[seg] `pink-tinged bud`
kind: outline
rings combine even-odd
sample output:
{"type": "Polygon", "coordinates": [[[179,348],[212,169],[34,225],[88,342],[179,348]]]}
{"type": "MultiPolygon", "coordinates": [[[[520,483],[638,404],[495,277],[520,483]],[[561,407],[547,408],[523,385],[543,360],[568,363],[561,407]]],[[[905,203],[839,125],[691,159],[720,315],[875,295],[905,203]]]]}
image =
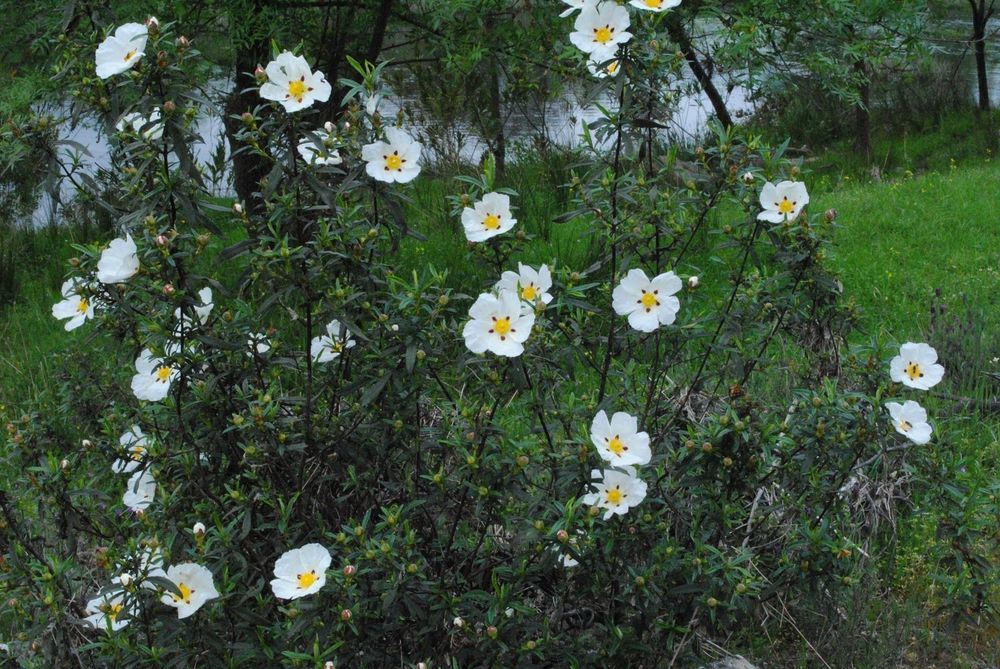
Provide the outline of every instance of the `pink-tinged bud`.
{"type": "Polygon", "coordinates": [[[182,35],[182,36],[178,37],[176,41],[177,46],[182,50],[187,48],[191,45],[189,39],[182,35]]]}
{"type": "Polygon", "coordinates": [[[688,287],[693,290],[697,288],[700,284],[700,280],[698,276],[691,276],[688,280],[688,287]]]}
{"type": "Polygon", "coordinates": [[[335,130],[335,126],[334,125],[331,121],[328,121],[324,123],[324,129],[328,134],[332,134],[335,130]]]}
{"type": "Polygon", "coordinates": [[[66,459],[62,459],[60,462],[60,468],[63,472],[68,470],[70,466],[70,462],[66,459]]]}
{"type": "Polygon", "coordinates": [[[165,248],[169,246],[170,241],[168,237],[164,234],[156,235],[155,241],[158,246],[165,248]]]}
{"type": "Polygon", "coordinates": [[[150,33],[155,33],[159,28],[159,24],[158,20],[155,16],[151,16],[145,20],[145,25],[150,33]]]}
{"type": "Polygon", "coordinates": [[[344,131],[348,131],[350,129],[351,125],[349,122],[345,121],[342,126],[344,131]]]}
{"type": "Polygon", "coordinates": [[[244,209],[241,203],[237,202],[235,203],[234,203],[232,208],[234,213],[238,215],[242,215],[244,213],[244,209]]]}
{"type": "Polygon", "coordinates": [[[556,535],[556,537],[559,542],[564,544],[568,542],[569,538],[568,533],[564,530],[559,530],[556,535]]]}
{"type": "Polygon", "coordinates": [[[742,179],[745,184],[750,185],[754,183],[755,179],[755,175],[749,171],[742,174],[742,179]]]}
{"type": "Polygon", "coordinates": [[[354,576],[357,572],[356,566],[352,565],[348,565],[343,568],[343,573],[345,577],[350,578],[354,576]]]}
{"type": "Polygon", "coordinates": [[[175,292],[175,287],[170,283],[168,283],[163,286],[163,294],[167,296],[172,296],[175,292]]]}
{"type": "Polygon", "coordinates": [[[268,78],[267,74],[264,68],[259,64],[254,71],[254,75],[256,80],[258,84],[262,84],[266,82],[268,78]]]}
{"type": "Polygon", "coordinates": [[[497,627],[491,625],[487,627],[486,632],[488,636],[492,639],[496,639],[498,635],[498,631],[497,627]]]}
{"type": "Polygon", "coordinates": [[[162,107],[164,114],[173,114],[176,110],[176,104],[172,100],[168,100],[163,103],[162,107]]]}
{"type": "Polygon", "coordinates": [[[352,616],[352,613],[350,609],[343,609],[340,613],[341,620],[346,622],[350,620],[352,616]]]}
{"type": "Polygon", "coordinates": [[[87,439],[83,439],[81,443],[83,449],[86,450],[91,450],[93,447],[93,443],[91,440],[87,439]]]}
{"type": "Polygon", "coordinates": [[[837,219],[838,213],[836,209],[831,208],[825,212],[825,217],[828,222],[832,222],[837,219]]]}
{"type": "Polygon", "coordinates": [[[166,68],[168,64],[168,54],[164,51],[160,50],[157,55],[157,65],[161,68],[166,68]]]}

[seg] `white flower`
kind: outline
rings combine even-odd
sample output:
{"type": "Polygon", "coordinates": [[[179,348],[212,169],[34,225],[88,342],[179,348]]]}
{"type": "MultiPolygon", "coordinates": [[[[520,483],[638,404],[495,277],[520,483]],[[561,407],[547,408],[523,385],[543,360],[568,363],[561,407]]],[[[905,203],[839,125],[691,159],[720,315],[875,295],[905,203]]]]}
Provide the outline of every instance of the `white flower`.
{"type": "Polygon", "coordinates": [[[194,310],[200,321],[203,325],[207,322],[208,318],[214,307],[213,296],[211,288],[206,286],[199,291],[198,294],[200,300],[200,304],[195,304],[194,310]]]}
{"type": "Polygon", "coordinates": [[[149,349],[144,349],[135,362],[136,373],[132,378],[131,387],[134,394],[139,400],[159,401],[165,398],[169,391],[171,383],[178,374],[178,370],[172,366],[168,366],[162,359],[154,358],[149,349]]]}
{"type": "Polygon", "coordinates": [[[758,214],[758,220],[774,223],[779,223],[797,218],[804,206],[809,203],[809,196],[805,186],[802,182],[783,181],[775,185],[767,181],[762,189],[760,196],[760,203],[763,211],[758,214]]]}
{"type": "Polygon", "coordinates": [[[139,425],[134,425],[121,435],[119,440],[122,451],[128,453],[127,457],[117,459],[112,465],[113,473],[130,473],[139,467],[145,458],[147,451],[148,441],[139,425]]]}
{"type": "Polygon", "coordinates": [[[148,37],[148,28],[140,23],[127,23],[117,28],[114,34],[105,39],[98,47],[95,55],[97,76],[103,79],[125,72],[134,66],[139,59],[143,56],[148,37]]]}
{"type": "Polygon", "coordinates": [[[179,593],[165,592],[160,599],[162,603],[176,608],[179,619],[187,618],[197,611],[207,601],[220,597],[214,585],[212,573],[206,567],[193,563],[184,563],[176,565],[172,565],[167,569],[166,578],[174,583],[179,593]]]}
{"type": "Polygon", "coordinates": [[[566,17],[578,10],[582,10],[589,7],[594,7],[599,0],[562,0],[564,4],[569,5],[569,8],[563,11],[560,15],[560,17],[566,17]]]}
{"type": "Polygon", "coordinates": [[[461,219],[467,238],[471,242],[481,242],[510,230],[518,221],[512,217],[510,206],[510,199],[508,195],[492,192],[487,194],[471,208],[467,207],[463,209],[461,219]]]}
{"type": "Polygon", "coordinates": [[[533,305],[539,300],[544,304],[549,304],[553,298],[548,292],[552,286],[552,280],[550,271],[547,265],[543,265],[537,270],[531,267],[518,263],[518,272],[508,271],[503,273],[500,280],[495,287],[498,292],[509,291],[519,295],[521,299],[533,305]]]}
{"type": "Polygon", "coordinates": [[[587,63],[588,69],[593,76],[603,79],[610,76],[615,77],[621,72],[621,61],[618,59],[606,59],[602,53],[599,58],[590,58],[587,63]]]}
{"type": "Polygon", "coordinates": [[[164,124],[160,121],[161,117],[159,110],[153,110],[148,118],[137,112],[125,114],[116,124],[116,129],[120,134],[129,129],[137,134],[141,133],[142,139],[155,141],[161,139],[164,131],[164,124]]]}
{"type": "Polygon", "coordinates": [[[131,236],[127,234],[125,239],[114,239],[102,253],[97,266],[97,277],[100,282],[107,284],[114,284],[124,282],[136,274],[140,265],[137,253],[137,248],[131,236]]]}
{"type": "Polygon", "coordinates": [[[143,588],[155,590],[157,586],[148,580],[151,577],[165,577],[166,573],[163,569],[164,562],[162,552],[157,548],[146,547],[136,556],[132,557],[125,563],[116,564],[116,569],[122,571],[119,581],[124,585],[138,581],[143,588]]]}
{"type": "Polygon", "coordinates": [[[523,344],[529,336],[535,320],[534,312],[522,310],[520,297],[516,292],[504,291],[498,296],[486,293],[480,295],[468,312],[472,319],[465,324],[463,331],[466,346],[474,353],[482,353],[488,350],[498,355],[509,357],[519,356],[524,351],[523,344]]]}
{"type": "Polygon", "coordinates": [[[567,552],[560,553],[559,560],[560,564],[565,568],[572,568],[578,566],[579,562],[573,558],[572,554],[567,552]]]}
{"type": "Polygon", "coordinates": [[[270,342],[265,333],[255,333],[248,336],[247,344],[250,350],[246,352],[250,356],[257,355],[262,355],[268,352],[271,348],[270,342]]]}
{"type": "Polygon", "coordinates": [[[893,401],[885,404],[892,419],[894,428],[898,432],[906,437],[915,444],[922,445],[930,442],[932,427],[928,424],[926,410],[915,401],[909,400],[902,405],[893,401]]]}
{"type": "Polygon", "coordinates": [[[603,2],[599,4],[584,6],[574,25],[575,31],[569,35],[571,42],[585,53],[592,54],[599,60],[608,60],[613,56],[619,45],[628,41],[633,36],[627,31],[630,24],[628,10],[614,2],[603,2]]]}
{"type": "Polygon", "coordinates": [[[378,94],[373,94],[366,96],[365,108],[367,116],[374,116],[378,110],[378,106],[381,101],[381,96],[378,94]]]}
{"type": "Polygon", "coordinates": [[[609,421],[606,412],[601,410],[596,415],[592,422],[590,434],[592,441],[601,457],[615,467],[621,467],[629,465],[645,465],[651,460],[650,439],[646,432],[639,432],[637,418],[623,412],[616,412],[609,421]]]}
{"type": "Polygon", "coordinates": [[[317,336],[311,340],[310,353],[314,362],[323,363],[336,359],[344,350],[354,347],[356,343],[352,337],[350,331],[335,318],[326,325],[327,335],[317,336]]]}
{"type": "Polygon", "coordinates": [[[682,0],[630,0],[629,4],[637,8],[654,12],[660,12],[679,6],[682,0]]]}
{"type": "Polygon", "coordinates": [[[669,325],[674,322],[680,307],[679,300],[673,295],[682,289],[683,285],[680,279],[672,271],[659,275],[650,280],[641,269],[631,269],[613,291],[613,308],[618,315],[628,315],[629,324],[635,329],[644,332],[653,332],[661,325],[669,325]]]}
{"type": "Polygon", "coordinates": [[[624,472],[607,469],[603,471],[597,470],[592,470],[591,477],[600,482],[591,484],[596,488],[596,492],[586,494],[580,499],[583,504],[594,505],[607,510],[603,519],[608,520],[612,515],[624,515],[629,509],[638,505],[646,497],[647,484],[636,476],[636,470],[632,467],[625,467],[624,472]]]}
{"type": "Polygon", "coordinates": [[[374,180],[390,183],[394,182],[405,183],[412,181],[419,173],[421,168],[419,163],[422,145],[400,129],[389,127],[385,131],[386,141],[377,141],[362,148],[362,159],[366,161],[366,171],[374,180]]]}
{"type": "Polygon", "coordinates": [[[324,128],[322,133],[316,130],[316,137],[308,137],[299,142],[296,150],[306,163],[317,166],[328,166],[341,164],[343,161],[338,151],[326,146],[333,141],[332,133],[324,128]]]}
{"type": "Polygon", "coordinates": [[[52,308],[52,315],[58,319],[69,319],[64,326],[66,331],[70,331],[79,327],[88,319],[93,317],[94,313],[93,305],[89,299],[81,294],[80,290],[83,284],[80,280],[74,278],[64,282],[61,289],[63,300],[54,304],[52,308]]]}
{"type": "Polygon", "coordinates": [[[143,511],[150,506],[155,496],[156,484],[152,471],[149,468],[144,470],[134,472],[130,478],[127,485],[126,491],[123,496],[123,504],[133,512],[143,511]]]}
{"type": "Polygon", "coordinates": [[[890,365],[890,376],[892,381],[900,382],[909,387],[923,390],[927,390],[941,381],[945,371],[943,366],[937,363],[938,356],[934,348],[924,343],[907,342],[900,347],[900,354],[892,359],[890,365]]]}
{"type": "Polygon", "coordinates": [[[332,89],[321,70],[313,73],[304,57],[296,56],[290,52],[285,51],[267,65],[266,70],[268,81],[260,87],[261,98],[280,102],[288,113],[292,113],[308,108],[315,102],[324,102],[328,100],[332,89]]]}
{"type": "Polygon", "coordinates": [[[125,593],[116,590],[97,597],[87,602],[86,613],[90,614],[83,619],[96,629],[103,629],[107,631],[117,631],[128,625],[131,614],[131,607],[126,611],[125,604],[125,593]]]}
{"type": "Polygon", "coordinates": [[[332,559],[328,550],[320,544],[311,543],[298,548],[287,551],[277,560],[274,569],[275,578],[271,582],[273,593],[279,599],[295,599],[318,592],[326,582],[326,571],[330,566],[332,559]]]}

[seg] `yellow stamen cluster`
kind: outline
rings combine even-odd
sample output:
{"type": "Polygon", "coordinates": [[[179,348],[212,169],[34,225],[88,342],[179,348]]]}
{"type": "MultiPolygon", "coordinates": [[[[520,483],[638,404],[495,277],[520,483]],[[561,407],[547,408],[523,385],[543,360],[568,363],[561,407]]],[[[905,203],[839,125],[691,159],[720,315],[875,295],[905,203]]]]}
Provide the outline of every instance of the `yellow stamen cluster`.
{"type": "Polygon", "coordinates": [[[301,573],[296,576],[299,588],[304,589],[309,587],[315,583],[318,579],[315,570],[310,570],[309,572],[301,573]]]}

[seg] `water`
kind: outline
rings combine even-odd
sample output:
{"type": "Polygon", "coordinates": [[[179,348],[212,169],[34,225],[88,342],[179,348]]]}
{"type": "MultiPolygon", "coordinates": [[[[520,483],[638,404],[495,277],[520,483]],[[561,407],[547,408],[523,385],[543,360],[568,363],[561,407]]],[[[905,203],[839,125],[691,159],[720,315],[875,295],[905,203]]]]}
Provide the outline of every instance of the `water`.
{"type": "MultiPolygon", "coordinates": [[[[600,111],[582,100],[583,88],[571,89],[559,98],[542,103],[526,104],[507,110],[510,114],[505,125],[509,144],[541,137],[557,146],[574,147],[580,143],[584,125],[600,118],[600,111]]],[[[685,79],[677,83],[678,90],[699,90],[680,94],[675,110],[668,118],[658,120],[668,127],[663,133],[673,140],[692,142],[703,134],[712,110],[708,97],[692,84],[690,72],[684,69],[685,79]]],[[[228,156],[220,110],[224,107],[220,101],[232,83],[224,78],[216,78],[209,83],[209,94],[214,102],[200,109],[196,121],[196,131],[202,140],[192,148],[196,160],[203,165],[210,165],[220,141],[228,156]]],[[[60,137],[86,146],[89,154],[83,158],[86,172],[91,175],[110,168],[112,147],[106,129],[93,119],[82,121],[74,126],[62,125],[60,137]]],[[[460,124],[449,130],[448,138],[434,143],[438,150],[427,157],[432,161],[439,159],[456,159],[473,162],[479,159],[488,144],[470,126],[460,124]]],[[[965,78],[974,101],[978,92],[973,52],[960,39],[930,41],[942,60],[954,65],[956,73],[965,78]]],[[[433,124],[427,121],[414,87],[404,81],[397,84],[400,96],[383,102],[380,111],[391,119],[400,108],[416,110],[414,127],[410,128],[416,135],[426,135],[433,124]]],[[[38,228],[59,221],[61,205],[73,195],[73,185],[64,180],[55,196],[43,194],[27,222],[38,228]]],[[[1000,18],[992,20],[988,30],[988,72],[992,102],[1000,107],[1000,18]]],[[[754,112],[751,92],[741,85],[729,86],[723,79],[715,77],[716,85],[725,96],[728,109],[735,119],[754,112]]],[[[969,19],[957,14],[941,23],[940,34],[963,36],[971,34],[969,19]]],[[[227,173],[215,186],[213,194],[223,196],[232,194],[227,173]]],[[[58,116],[65,107],[49,111],[58,116]]]]}

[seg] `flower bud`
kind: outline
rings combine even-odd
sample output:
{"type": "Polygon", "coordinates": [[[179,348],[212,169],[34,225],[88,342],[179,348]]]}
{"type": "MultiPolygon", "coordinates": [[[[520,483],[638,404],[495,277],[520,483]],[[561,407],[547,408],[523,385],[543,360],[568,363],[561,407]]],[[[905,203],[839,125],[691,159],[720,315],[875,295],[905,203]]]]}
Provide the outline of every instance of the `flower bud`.
{"type": "Polygon", "coordinates": [[[178,37],[176,41],[177,46],[182,50],[186,49],[190,46],[190,42],[188,38],[182,35],[182,36],[178,37]]]}
{"type": "Polygon", "coordinates": [[[161,68],[166,68],[168,64],[168,55],[166,51],[160,50],[157,55],[157,65],[161,68]]]}
{"type": "Polygon", "coordinates": [[[158,19],[154,16],[150,16],[145,20],[145,25],[150,33],[155,33],[159,28],[159,24],[158,19]]]}
{"type": "Polygon", "coordinates": [[[332,134],[335,130],[335,126],[334,125],[331,121],[328,121],[324,123],[324,129],[328,134],[332,134]]]}
{"type": "Polygon", "coordinates": [[[262,84],[266,82],[268,78],[267,74],[265,70],[261,65],[257,65],[255,69],[254,74],[256,80],[258,84],[262,84]]]}
{"type": "Polygon", "coordinates": [[[357,570],[354,565],[348,565],[343,568],[343,573],[345,577],[350,578],[356,574],[357,570]]]}
{"type": "Polygon", "coordinates": [[[118,579],[121,585],[127,588],[134,580],[132,575],[128,573],[122,573],[118,579]]]}
{"type": "Polygon", "coordinates": [[[331,661],[326,661],[324,665],[324,669],[335,669],[335,663],[331,661]]]}
{"type": "Polygon", "coordinates": [[[166,283],[163,287],[162,291],[165,296],[172,296],[175,292],[175,287],[170,283],[166,283]]]}
{"type": "Polygon", "coordinates": [[[497,626],[489,625],[486,630],[487,635],[492,639],[496,639],[498,635],[498,631],[497,626]]]}
{"type": "Polygon", "coordinates": [[[569,536],[566,530],[559,530],[556,535],[556,537],[559,542],[564,544],[568,542],[569,536]]]}
{"type": "Polygon", "coordinates": [[[60,468],[62,471],[66,471],[69,469],[70,465],[68,459],[62,459],[60,462],[60,468]]]}
{"type": "Polygon", "coordinates": [[[713,597],[709,597],[706,603],[710,608],[714,608],[718,606],[719,603],[717,599],[713,597]]]}
{"type": "Polygon", "coordinates": [[[688,280],[688,287],[693,290],[697,288],[700,284],[700,280],[698,276],[691,276],[688,280]]]}
{"type": "Polygon", "coordinates": [[[460,617],[455,617],[453,621],[453,625],[458,628],[460,628],[464,627],[465,623],[465,621],[460,617]]]}
{"type": "Polygon", "coordinates": [[[163,112],[168,115],[174,113],[176,110],[176,104],[172,100],[168,100],[163,103],[162,108],[163,112]]]}
{"type": "Polygon", "coordinates": [[[832,222],[836,220],[838,213],[836,209],[830,209],[826,210],[825,215],[827,222],[832,222]]]}
{"type": "Polygon", "coordinates": [[[241,215],[244,213],[244,209],[241,203],[237,202],[232,205],[233,212],[237,215],[241,215]]]}
{"type": "Polygon", "coordinates": [[[340,613],[340,617],[342,621],[346,622],[350,620],[352,616],[352,610],[344,608],[340,613]]]}
{"type": "Polygon", "coordinates": [[[346,121],[345,121],[342,126],[342,127],[344,131],[348,131],[351,127],[351,126],[350,122],[346,121]]]}
{"type": "Polygon", "coordinates": [[[742,179],[745,184],[750,185],[754,183],[755,179],[755,175],[751,172],[747,171],[742,175],[742,179]]]}
{"type": "Polygon", "coordinates": [[[202,537],[206,532],[206,526],[201,522],[196,522],[192,528],[193,534],[197,537],[202,537]]]}
{"type": "Polygon", "coordinates": [[[419,662],[416,669],[428,669],[427,663],[423,662],[419,662]]]}
{"type": "Polygon", "coordinates": [[[93,447],[93,443],[91,440],[87,439],[83,439],[81,443],[82,448],[85,450],[91,450],[93,447]]]}
{"type": "Polygon", "coordinates": [[[155,241],[156,244],[161,247],[164,248],[168,247],[170,242],[169,238],[165,235],[161,234],[156,236],[155,241]]]}

